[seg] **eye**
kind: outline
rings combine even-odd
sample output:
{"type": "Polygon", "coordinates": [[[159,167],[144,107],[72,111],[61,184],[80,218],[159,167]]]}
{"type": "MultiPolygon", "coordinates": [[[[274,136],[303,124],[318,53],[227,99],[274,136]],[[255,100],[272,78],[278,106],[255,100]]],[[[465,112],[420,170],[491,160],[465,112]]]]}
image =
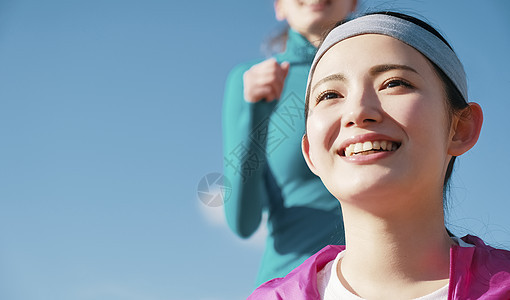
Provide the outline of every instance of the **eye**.
{"type": "Polygon", "coordinates": [[[381,89],[381,90],[389,88],[403,87],[408,88],[413,88],[413,86],[411,84],[404,80],[400,79],[390,79],[384,83],[381,89]]]}
{"type": "Polygon", "coordinates": [[[318,103],[323,100],[327,100],[339,98],[343,98],[344,97],[337,92],[332,90],[328,90],[326,91],[325,91],[320,94],[319,95],[316,100],[316,103],[318,103]]]}

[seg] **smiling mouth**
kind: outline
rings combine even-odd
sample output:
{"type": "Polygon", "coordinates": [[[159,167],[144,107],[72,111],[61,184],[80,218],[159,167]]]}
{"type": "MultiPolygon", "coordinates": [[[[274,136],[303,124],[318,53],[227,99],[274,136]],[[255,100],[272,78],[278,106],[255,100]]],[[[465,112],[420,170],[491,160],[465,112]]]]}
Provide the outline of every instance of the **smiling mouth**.
{"type": "Polygon", "coordinates": [[[400,143],[388,141],[382,140],[384,141],[369,141],[351,144],[346,147],[340,154],[342,156],[350,157],[358,155],[367,155],[376,153],[381,152],[389,152],[396,151],[400,147],[400,143]]]}
{"type": "Polygon", "coordinates": [[[303,0],[300,2],[306,5],[314,5],[325,4],[330,1],[329,0],[323,1],[325,0],[303,0]]]}

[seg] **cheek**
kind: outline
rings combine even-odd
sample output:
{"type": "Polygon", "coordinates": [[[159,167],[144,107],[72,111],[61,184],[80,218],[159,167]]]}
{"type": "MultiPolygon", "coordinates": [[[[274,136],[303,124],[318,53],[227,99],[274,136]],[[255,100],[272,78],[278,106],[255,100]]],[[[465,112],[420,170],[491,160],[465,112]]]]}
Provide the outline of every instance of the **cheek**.
{"type": "Polygon", "coordinates": [[[385,108],[391,118],[403,128],[413,144],[418,145],[422,149],[442,149],[446,142],[449,132],[448,120],[444,104],[438,101],[434,101],[429,98],[417,98],[415,99],[406,99],[400,103],[394,103],[391,107],[385,108]]]}
{"type": "Polygon", "coordinates": [[[324,136],[323,132],[324,124],[310,120],[309,119],[307,129],[307,135],[309,143],[309,147],[310,157],[312,162],[316,163],[318,157],[323,157],[319,154],[324,150],[324,136]]]}
{"type": "Polygon", "coordinates": [[[398,123],[402,125],[408,125],[414,123],[422,123],[423,120],[426,120],[426,112],[428,108],[427,106],[429,105],[422,95],[418,94],[411,94],[407,95],[388,97],[383,97],[380,102],[382,111],[385,111],[386,117],[392,119],[398,123]]]}
{"type": "Polygon", "coordinates": [[[317,108],[312,110],[308,121],[308,127],[307,131],[310,138],[310,149],[314,148],[318,150],[318,149],[322,149],[322,151],[327,151],[331,149],[338,135],[340,128],[340,121],[339,114],[335,114],[334,109],[323,109],[317,108]]]}

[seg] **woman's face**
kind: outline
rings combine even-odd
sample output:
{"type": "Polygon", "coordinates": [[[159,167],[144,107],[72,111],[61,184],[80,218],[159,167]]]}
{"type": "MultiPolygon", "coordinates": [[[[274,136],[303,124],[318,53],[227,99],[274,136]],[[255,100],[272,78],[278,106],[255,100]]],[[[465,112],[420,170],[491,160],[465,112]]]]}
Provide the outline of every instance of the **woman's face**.
{"type": "Polygon", "coordinates": [[[422,193],[441,193],[445,170],[450,157],[448,151],[451,134],[442,82],[427,59],[415,49],[391,37],[373,34],[366,34],[347,39],[337,44],[325,53],[317,65],[311,83],[307,137],[303,142],[303,152],[311,169],[320,177],[331,193],[341,200],[366,199],[377,199],[403,193],[427,196],[422,193]]]}
{"type": "Polygon", "coordinates": [[[275,0],[275,7],[276,15],[279,20],[287,20],[290,27],[304,35],[308,33],[317,31],[322,32],[344,18],[356,8],[356,0],[275,0]]]}

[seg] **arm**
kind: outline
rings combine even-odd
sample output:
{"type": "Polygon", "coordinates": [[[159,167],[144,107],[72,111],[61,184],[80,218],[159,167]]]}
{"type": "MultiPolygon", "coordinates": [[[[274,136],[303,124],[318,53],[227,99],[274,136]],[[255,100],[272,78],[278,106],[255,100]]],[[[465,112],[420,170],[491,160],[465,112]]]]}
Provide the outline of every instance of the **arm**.
{"type": "MultiPolygon", "coordinates": [[[[266,166],[264,137],[266,136],[269,117],[277,101],[268,102],[262,101],[261,97],[274,98],[279,97],[288,67],[284,68],[285,75],[277,75],[281,82],[274,82],[264,83],[260,76],[249,75],[248,66],[239,66],[232,71],[227,79],[223,107],[223,138],[224,174],[232,184],[232,191],[229,198],[225,202],[225,210],[228,226],[237,234],[242,237],[248,237],[257,229],[260,223],[264,204],[269,197],[264,182],[264,174],[266,166]],[[260,88],[254,87],[249,81],[260,83],[260,88]],[[245,83],[247,79],[250,86],[246,88],[245,83]],[[254,98],[246,94],[256,95],[254,98]]],[[[252,70],[264,62],[249,69],[252,70]]],[[[265,63],[270,66],[273,63],[265,63]]]]}

